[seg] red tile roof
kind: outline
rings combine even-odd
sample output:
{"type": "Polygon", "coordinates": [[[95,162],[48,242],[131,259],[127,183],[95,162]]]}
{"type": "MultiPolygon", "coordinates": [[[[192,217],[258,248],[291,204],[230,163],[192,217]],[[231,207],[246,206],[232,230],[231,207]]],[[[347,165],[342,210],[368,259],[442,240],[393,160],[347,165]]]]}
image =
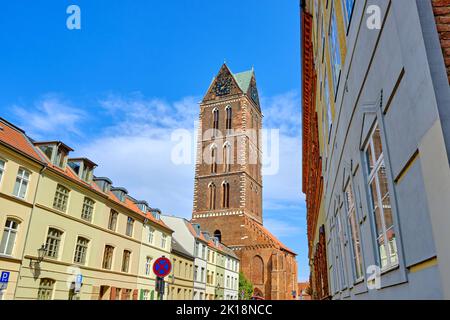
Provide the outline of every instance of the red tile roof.
{"type": "Polygon", "coordinates": [[[257,229],[264,235],[268,238],[276,245],[282,249],[296,255],[296,253],[292,250],[286,246],[271,233],[262,225],[258,223],[247,217],[247,222],[251,223],[253,227],[254,227],[257,229]]]}
{"type": "Polygon", "coordinates": [[[27,137],[24,131],[16,127],[4,119],[0,117],[0,141],[1,141],[16,150],[42,163],[41,157],[37,153],[35,149],[27,137]]]}
{"type": "MultiPolygon", "coordinates": [[[[102,191],[95,182],[87,182],[78,177],[78,175],[67,165],[65,169],[63,169],[53,164],[42,151],[40,148],[34,146],[33,144],[26,135],[24,131],[10,123],[6,120],[0,117],[0,141],[6,144],[16,150],[44,164],[49,168],[61,175],[88,188],[98,193],[102,193],[105,195],[102,191]]],[[[119,205],[128,209],[140,215],[165,228],[172,231],[162,220],[157,220],[152,214],[148,213],[144,214],[133,201],[128,198],[126,198],[125,202],[121,202],[111,191],[106,196],[111,200],[119,205]]]]}
{"type": "Polygon", "coordinates": [[[205,242],[209,242],[208,241],[200,231],[200,235],[197,235],[196,231],[194,227],[189,221],[185,220],[185,223],[187,227],[190,232],[194,237],[199,239],[205,242]]]}

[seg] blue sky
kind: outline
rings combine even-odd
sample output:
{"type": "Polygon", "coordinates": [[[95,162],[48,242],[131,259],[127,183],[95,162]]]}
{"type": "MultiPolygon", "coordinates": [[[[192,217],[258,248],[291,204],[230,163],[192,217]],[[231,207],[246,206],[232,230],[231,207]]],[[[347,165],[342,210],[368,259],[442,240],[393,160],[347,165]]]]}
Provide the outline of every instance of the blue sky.
{"type": "Polygon", "coordinates": [[[225,59],[233,73],[255,68],[266,128],[281,128],[280,169],[278,175],[264,176],[264,217],[266,227],[298,253],[299,280],[308,280],[306,229],[304,197],[301,192],[300,28],[298,1],[291,0],[165,1],[136,0],[130,1],[77,0],[67,1],[42,0],[38,1],[11,1],[3,3],[0,13],[0,40],[2,44],[0,55],[0,115],[25,129],[35,139],[61,139],[75,149],[74,155],[88,157],[99,164],[95,174],[109,176],[116,186],[125,186],[133,196],[145,199],[165,212],[190,218],[192,208],[193,165],[174,165],[170,160],[172,147],[171,132],[179,127],[193,131],[198,111],[198,103],[225,59]],[[72,3],[81,7],[81,30],[67,30],[66,25],[66,9],[72,3]]]}

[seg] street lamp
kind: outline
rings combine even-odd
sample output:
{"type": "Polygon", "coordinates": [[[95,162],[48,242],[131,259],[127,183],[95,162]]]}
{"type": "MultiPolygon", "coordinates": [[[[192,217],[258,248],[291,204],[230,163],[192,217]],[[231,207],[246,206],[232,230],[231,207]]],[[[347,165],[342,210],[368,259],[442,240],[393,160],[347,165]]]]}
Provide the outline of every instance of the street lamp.
{"type": "Polygon", "coordinates": [[[45,244],[42,244],[41,248],[38,249],[38,257],[34,263],[33,262],[34,259],[32,258],[30,258],[30,267],[37,265],[35,264],[40,264],[43,260],[47,250],[45,244]]]}

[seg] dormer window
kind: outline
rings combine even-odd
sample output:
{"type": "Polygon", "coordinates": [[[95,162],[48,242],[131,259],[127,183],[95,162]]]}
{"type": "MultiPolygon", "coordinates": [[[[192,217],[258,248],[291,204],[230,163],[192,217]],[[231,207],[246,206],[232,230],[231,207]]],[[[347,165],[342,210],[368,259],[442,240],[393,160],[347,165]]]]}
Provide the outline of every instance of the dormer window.
{"type": "Polygon", "coordinates": [[[125,202],[126,196],[128,193],[128,192],[125,188],[115,187],[116,188],[111,188],[112,193],[120,200],[118,201],[125,202]]]}
{"type": "Polygon", "coordinates": [[[66,164],[68,155],[73,149],[66,145],[62,142],[58,141],[52,141],[48,142],[40,142],[34,143],[44,154],[53,165],[57,166],[62,169],[65,169],[66,164]]]}
{"type": "Polygon", "coordinates": [[[89,183],[92,181],[93,177],[93,172],[97,165],[88,159],[86,158],[74,158],[68,160],[68,164],[77,175],[78,177],[84,181],[89,183]]]}
{"type": "Polygon", "coordinates": [[[160,220],[161,219],[160,215],[161,217],[161,212],[160,210],[155,208],[156,209],[151,208],[153,209],[150,209],[150,211],[153,216],[156,220],[160,220]]]}
{"type": "Polygon", "coordinates": [[[94,177],[93,180],[102,191],[103,192],[107,194],[111,191],[111,188],[112,182],[109,178],[103,177],[94,177]]]}
{"type": "Polygon", "coordinates": [[[145,201],[137,201],[136,204],[140,210],[144,213],[147,213],[148,209],[148,203],[145,201]]]}

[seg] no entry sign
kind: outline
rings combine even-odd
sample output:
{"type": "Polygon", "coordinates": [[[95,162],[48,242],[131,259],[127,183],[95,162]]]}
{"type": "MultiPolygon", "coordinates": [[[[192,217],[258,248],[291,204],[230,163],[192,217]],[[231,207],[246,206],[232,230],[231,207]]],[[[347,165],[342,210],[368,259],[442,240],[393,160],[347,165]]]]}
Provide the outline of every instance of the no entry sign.
{"type": "Polygon", "coordinates": [[[168,275],[171,271],[171,262],[168,258],[164,257],[159,257],[155,262],[153,266],[153,270],[154,274],[158,277],[162,277],[162,278],[168,275]]]}

